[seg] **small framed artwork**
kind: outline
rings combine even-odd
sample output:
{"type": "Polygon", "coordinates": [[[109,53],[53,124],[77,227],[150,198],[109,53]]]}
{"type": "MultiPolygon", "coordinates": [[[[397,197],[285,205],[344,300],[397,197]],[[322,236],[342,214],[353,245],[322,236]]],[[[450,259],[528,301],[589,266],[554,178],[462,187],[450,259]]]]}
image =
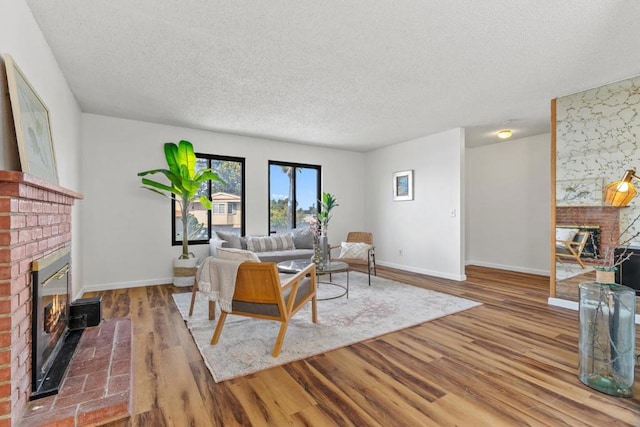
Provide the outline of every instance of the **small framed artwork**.
{"type": "Polygon", "coordinates": [[[54,154],[48,109],[39,97],[27,79],[15,63],[10,55],[4,54],[3,58],[5,63],[9,92],[15,127],[18,150],[22,171],[36,177],[57,185],[58,179],[56,163],[54,154]]]}
{"type": "Polygon", "coordinates": [[[393,201],[400,201],[413,200],[413,170],[404,171],[398,172],[393,173],[393,201]]]}

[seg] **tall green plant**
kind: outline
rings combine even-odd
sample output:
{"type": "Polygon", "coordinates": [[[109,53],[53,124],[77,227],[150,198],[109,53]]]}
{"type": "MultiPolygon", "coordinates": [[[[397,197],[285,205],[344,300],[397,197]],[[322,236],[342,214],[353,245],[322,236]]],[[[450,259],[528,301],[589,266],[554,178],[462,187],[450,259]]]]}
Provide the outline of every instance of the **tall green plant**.
{"type": "Polygon", "coordinates": [[[211,209],[212,203],[206,196],[198,195],[198,191],[202,184],[209,180],[220,181],[219,177],[209,168],[196,171],[196,163],[197,159],[191,142],[182,140],[177,143],[164,143],[164,151],[168,169],[157,169],[140,172],[136,175],[142,177],[143,188],[170,198],[174,198],[179,203],[181,210],[181,218],[183,227],[181,260],[191,257],[188,246],[188,216],[194,202],[199,201],[207,209],[211,209]],[[143,177],[158,173],[162,174],[170,181],[169,185],[143,177]]]}
{"type": "Polygon", "coordinates": [[[323,192],[320,200],[321,206],[321,211],[317,215],[318,220],[323,228],[326,228],[331,218],[331,213],[332,209],[338,206],[337,200],[331,193],[323,192]]]}

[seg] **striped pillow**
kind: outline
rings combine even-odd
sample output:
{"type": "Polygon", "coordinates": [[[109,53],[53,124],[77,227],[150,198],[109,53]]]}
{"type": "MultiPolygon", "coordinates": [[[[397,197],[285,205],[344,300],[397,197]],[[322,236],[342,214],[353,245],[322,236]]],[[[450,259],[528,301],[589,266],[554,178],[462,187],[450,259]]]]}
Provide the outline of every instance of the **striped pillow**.
{"type": "Polygon", "coordinates": [[[258,237],[246,237],[247,245],[247,249],[254,252],[265,252],[287,250],[295,249],[295,247],[291,233],[287,233],[283,234],[277,234],[272,236],[258,237]]]}

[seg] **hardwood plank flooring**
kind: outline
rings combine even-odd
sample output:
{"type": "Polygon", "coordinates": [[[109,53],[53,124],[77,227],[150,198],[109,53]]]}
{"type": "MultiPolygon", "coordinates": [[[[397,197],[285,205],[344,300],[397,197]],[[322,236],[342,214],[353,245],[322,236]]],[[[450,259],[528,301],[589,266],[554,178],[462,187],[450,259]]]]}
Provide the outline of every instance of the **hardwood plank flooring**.
{"type": "MultiPolygon", "coordinates": [[[[218,384],[214,383],[171,297],[173,292],[189,292],[169,285],[144,287],[94,293],[85,296],[102,295],[104,318],[130,316],[134,330],[133,426],[497,426],[640,426],[640,369],[636,368],[636,397],[630,399],[616,398],[599,393],[582,385],[577,377],[578,312],[547,305],[549,286],[547,277],[469,266],[466,281],[459,282],[379,267],[378,276],[482,302],[482,306],[320,355],[218,384]]],[[[640,331],[637,335],[636,348],[640,348],[640,331]]]]}

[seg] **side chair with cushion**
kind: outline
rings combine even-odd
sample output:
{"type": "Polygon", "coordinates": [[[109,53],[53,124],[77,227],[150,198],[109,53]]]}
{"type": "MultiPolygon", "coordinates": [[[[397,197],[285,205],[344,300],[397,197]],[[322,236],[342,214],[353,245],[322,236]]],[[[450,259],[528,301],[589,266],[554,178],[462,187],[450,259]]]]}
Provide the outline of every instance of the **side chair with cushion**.
{"type": "Polygon", "coordinates": [[[576,261],[584,270],[585,266],[581,259],[581,255],[587,243],[591,233],[588,231],[572,229],[566,229],[556,228],[556,260],[561,262],[563,258],[568,258],[576,261]]]}
{"type": "Polygon", "coordinates": [[[317,324],[316,283],[315,265],[311,264],[306,268],[282,283],[275,263],[245,261],[238,269],[232,303],[232,311],[228,313],[222,310],[211,341],[211,345],[215,345],[218,341],[225,321],[229,314],[279,321],[281,325],[272,353],[273,357],[277,357],[280,353],[289,320],[304,304],[311,300],[312,316],[312,322],[317,324]]]}
{"type": "Polygon", "coordinates": [[[368,275],[369,285],[371,285],[371,271],[376,276],[377,274],[375,262],[375,248],[373,244],[373,236],[371,232],[349,232],[345,242],[342,242],[340,247],[341,251],[337,259],[350,265],[366,265],[368,275]]]}

